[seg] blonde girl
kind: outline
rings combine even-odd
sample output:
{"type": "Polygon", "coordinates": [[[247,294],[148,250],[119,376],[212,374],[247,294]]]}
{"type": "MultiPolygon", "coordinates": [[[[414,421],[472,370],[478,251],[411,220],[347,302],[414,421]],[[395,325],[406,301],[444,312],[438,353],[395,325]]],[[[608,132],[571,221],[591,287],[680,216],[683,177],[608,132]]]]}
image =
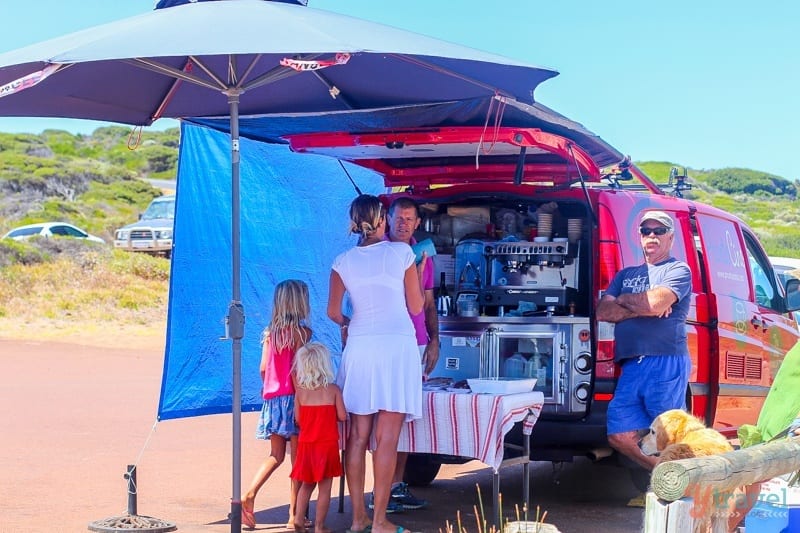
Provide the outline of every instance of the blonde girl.
{"type": "MultiPolygon", "coordinates": [[[[258,491],[285,459],[287,443],[290,443],[290,459],[294,463],[298,431],[294,419],[295,388],[291,377],[291,370],[296,351],[311,339],[312,331],[306,324],[309,318],[310,310],[308,285],[301,280],[286,280],[279,283],[275,288],[271,321],[265,330],[262,339],[262,353],[260,372],[263,384],[262,395],[264,399],[256,437],[270,441],[270,454],[263,460],[242,500],[242,525],[255,529],[254,502],[258,491]]],[[[290,497],[290,519],[287,526],[292,529],[295,504],[299,483],[293,482],[290,497]]]]}
{"type": "Polygon", "coordinates": [[[317,484],[319,485],[314,528],[317,533],[328,533],[332,531],[324,526],[330,503],[332,479],[342,475],[342,467],[339,455],[339,435],[337,421],[345,421],[346,414],[341,391],[335,384],[330,354],[325,346],[317,342],[312,342],[300,348],[297,352],[293,365],[296,401],[295,417],[300,429],[296,456],[291,475],[292,480],[301,483],[296,502],[294,520],[294,530],[299,533],[308,531],[305,521],[312,492],[317,484]]]}

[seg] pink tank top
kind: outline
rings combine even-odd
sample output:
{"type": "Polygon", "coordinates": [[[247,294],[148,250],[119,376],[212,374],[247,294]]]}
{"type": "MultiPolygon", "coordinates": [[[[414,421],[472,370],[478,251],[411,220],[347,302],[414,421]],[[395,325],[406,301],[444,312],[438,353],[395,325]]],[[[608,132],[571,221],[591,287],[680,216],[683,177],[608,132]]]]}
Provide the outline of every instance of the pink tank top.
{"type": "Polygon", "coordinates": [[[293,383],[291,377],[291,369],[294,356],[294,350],[291,345],[277,352],[274,342],[270,342],[269,347],[269,355],[266,366],[262,393],[263,399],[270,399],[275,397],[295,394],[293,383]]]}

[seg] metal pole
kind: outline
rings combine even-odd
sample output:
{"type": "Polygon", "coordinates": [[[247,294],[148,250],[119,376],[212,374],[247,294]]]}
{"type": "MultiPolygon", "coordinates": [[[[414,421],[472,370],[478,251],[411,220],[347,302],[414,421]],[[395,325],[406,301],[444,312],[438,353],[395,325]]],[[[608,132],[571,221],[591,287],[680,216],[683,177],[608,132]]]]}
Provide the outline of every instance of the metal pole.
{"type": "Polygon", "coordinates": [[[133,516],[138,515],[137,502],[136,465],[127,465],[127,471],[124,477],[127,481],[127,488],[128,498],[127,511],[128,515],[133,516]]]}
{"type": "Polygon", "coordinates": [[[232,340],[232,488],[231,511],[231,533],[241,532],[241,408],[241,343],[244,333],[244,311],[241,303],[240,284],[240,212],[239,165],[240,161],[239,142],[239,119],[238,108],[240,91],[235,89],[228,92],[228,100],[230,107],[231,150],[232,172],[231,200],[232,210],[232,299],[227,316],[228,335],[232,340]]]}

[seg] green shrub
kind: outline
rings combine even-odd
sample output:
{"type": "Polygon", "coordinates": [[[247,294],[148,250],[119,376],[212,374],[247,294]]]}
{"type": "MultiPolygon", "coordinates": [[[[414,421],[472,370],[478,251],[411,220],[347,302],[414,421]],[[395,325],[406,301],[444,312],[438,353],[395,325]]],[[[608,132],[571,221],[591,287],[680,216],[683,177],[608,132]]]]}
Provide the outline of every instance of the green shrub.
{"type": "Polygon", "coordinates": [[[707,182],[712,186],[729,194],[735,194],[739,193],[752,194],[761,193],[771,195],[785,195],[792,198],[796,197],[797,190],[792,182],[781,177],[762,172],[747,169],[733,168],[725,168],[709,173],[707,182]]]}
{"type": "Polygon", "coordinates": [[[119,250],[115,250],[113,254],[113,259],[110,265],[111,270],[118,273],[129,273],[137,277],[147,280],[156,280],[163,281],[169,279],[170,269],[170,261],[166,258],[140,253],[132,253],[119,250]]]}
{"type": "Polygon", "coordinates": [[[0,239],[0,270],[14,264],[28,265],[45,262],[49,260],[50,256],[45,250],[28,242],[22,241],[16,241],[12,239],[0,239]]]}

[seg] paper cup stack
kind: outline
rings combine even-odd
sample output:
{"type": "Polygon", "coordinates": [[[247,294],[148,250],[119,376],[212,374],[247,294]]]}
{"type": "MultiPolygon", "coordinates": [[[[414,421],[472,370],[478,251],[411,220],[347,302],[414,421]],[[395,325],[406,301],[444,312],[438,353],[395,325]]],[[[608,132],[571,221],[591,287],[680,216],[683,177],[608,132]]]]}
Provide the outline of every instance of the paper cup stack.
{"type": "Polygon", "coordinates": [[[582,219],[578,218],[570,218],[568,220],[567,235],[570,242],[576,242],[580,240],[582,235],[582,219]]]}
{"type": "Polygon", "coordinates": [[[552,229],[553,217],[552,213],[541,213],[538,215],[537,228],[537,233],[539,237],[547,237],[549,240],[552,234],[552,229]]]}

